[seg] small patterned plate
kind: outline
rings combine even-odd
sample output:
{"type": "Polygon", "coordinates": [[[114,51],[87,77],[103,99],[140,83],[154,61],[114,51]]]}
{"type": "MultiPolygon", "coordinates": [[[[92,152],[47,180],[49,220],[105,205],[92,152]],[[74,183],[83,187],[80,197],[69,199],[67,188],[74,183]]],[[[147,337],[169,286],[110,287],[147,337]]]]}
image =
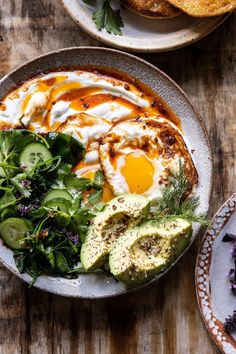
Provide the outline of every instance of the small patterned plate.
{"type": "Polygon", "coordinates": [[[230,284],[227,275],[228,271],[232,268],[234,264],[233,259],[230,255],[230,251],[232,247],[232,242],[223,243],[222,239],[225,233],[229,233],[236,234],[236,192],[217,212],[212,221],[213,224],[211,228],[208,228],[203,238],[197,259],[196,268],[196,290],[199,307],[204,321],[211,335],[216,343],[223,353],[228,354],[236,354],[236,331],[230,335],[224,331],[223,323],[226,317],[232,314],[236,307],[236,296],[229,289],[230,284]]]}

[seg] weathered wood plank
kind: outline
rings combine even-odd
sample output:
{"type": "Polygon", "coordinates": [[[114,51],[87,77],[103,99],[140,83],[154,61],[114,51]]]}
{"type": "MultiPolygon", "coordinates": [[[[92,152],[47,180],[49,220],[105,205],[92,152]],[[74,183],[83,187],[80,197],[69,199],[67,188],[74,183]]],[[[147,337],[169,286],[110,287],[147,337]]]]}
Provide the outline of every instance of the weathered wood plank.
{"type": "MultiPolygon", "coordinates": [[[[73,299],[66,299],[44,293],[36,289],[30,289],[4,268],[0,266],[0,353],[6,354],[25,353],[41,354],[74,353],[128,354],[132,353],[185,354],[212,354],[218,352],[204,326],[197,308],[194,285],[194,264],[200,238],[174,269],[169,272],[159,283],[129,295],[112,299],[95,301],[84,301],[73,299]]],[[[236,125],[235,121],[236,111],[235,81],[236,61],[236,16],[234,15],[219,29],[200,42],[187,48],[164,54],[146,54],[140,55],[165,71],[183,87],[201,114],[210,135],[214,154],[214,179],[215,185],[212,202],[212,212],[216,210],[222,202],[235,191],[236,157],[236,125]]],[[[52,0],[14,0],[8,1],[0,0],[0,77],[23,62],[48,51],[64,47],[80,45],[102,45],[79,29],[62,8],[60,1],[52,0]]]]}

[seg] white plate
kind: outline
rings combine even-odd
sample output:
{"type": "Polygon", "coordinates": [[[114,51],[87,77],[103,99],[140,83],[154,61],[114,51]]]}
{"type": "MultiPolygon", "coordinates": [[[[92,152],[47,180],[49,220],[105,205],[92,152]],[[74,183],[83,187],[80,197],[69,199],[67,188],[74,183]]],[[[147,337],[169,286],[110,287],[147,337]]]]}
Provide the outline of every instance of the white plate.
{"type": "MultiPolygon", "coordinates": [[[[162,97],[177,115],[180,118],[183,131],[189,147],[189,151],[192,151],[194,161],[198,172],[199,182],[196,191],[196,195],[199,196],[200,203],[198,211],[204,213],[208,211],[209,201],[211,195],[212,183],[212,162],[211,149],[205,128],[200,118],[184,93],[177,85],[177,84],[161,71],[152,65],[132,55],[115,50],[105,48],[87,47],[80,47],[76,48],[69,48],[49,53],[27,63],[18,68],[0,80],[0,98],[17,86],[35,76],[54,70],[59,70],[67,67],[76,69],[80,65],[84,66],[89,64],[101,68],[112,68],[117,71],[125,73],[143,82],[162,97]]],[[[85,274],[80,274],[78,278],[72,280],[58,277],[42,276],[37,279],[35,286],[39,288],[47,291],[65,296],[87,298],[95,298],[108,297],[125,293],[131,291],[122,283],[117,281],[112,277],[108,277],[103,273],[98,271],[85,274]]],[[[30,282],[31,280],[30,276],[26,274],[20,274],[15,265],[11,250],[5,247],[0,240],[0,261],[8,268],[23,280],[30,282]]],[[[199,225],[195,225],[191,241],[190,246],[197,235],[199,229],[199,225]]],[[[177,261],[177,260],[165,270],[166,271],[157,276],[152,282],[164,275],[177,261]]]]}
{"type": "Polygon", "coordinates": [[[61,0],[65,8],[78,25],[82,27],[87,32],[98,40],[115,47],[126,50],[141,52],[157,52],[168,51],[188,45],[200,39],[208,34],[220,25],[229,15],[211,18],[193,18],[186,15],[182,15],[176,18],[166,20],[150,19],[131,13],[128,9],[121,8],[121,15],[124,21],[123,36],[116,36],[112,34],[108,34],[105,30],[98,31],[94,23],[91,18],[92,13],[98,8],[86,5],[82,0],[61,0]]]}
{"type": "Polygon", "coordinates": [[[223,353],[228,354],[236,354],[236,331],[232,332],[232,335],[227,334],[224,330],[223,324],[226,317],[233,314],[236,309],[236,296],[229,290],[230,284],[229,280],[226,276],[230,269],[234,267],[233,259],[230,255],[230,251],[232,247],[232,242],[222,242],[223,236],[227,233],[236,234],[236,193],[219,209],[212,221],[213,225],[206,232],[202,241],[197,260],[196,269],[196,288],[199,307],[205,323],[214,340],[223,353]]]}

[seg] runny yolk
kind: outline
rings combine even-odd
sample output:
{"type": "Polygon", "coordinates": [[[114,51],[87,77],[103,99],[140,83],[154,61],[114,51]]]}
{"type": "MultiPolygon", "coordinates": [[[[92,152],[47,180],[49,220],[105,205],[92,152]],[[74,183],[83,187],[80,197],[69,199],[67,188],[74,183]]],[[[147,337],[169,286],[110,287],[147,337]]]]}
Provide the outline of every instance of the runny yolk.
{"type": "Polygon", "coordinates": [[[147,191],[153,184],[154,170],[153,164],[143,155],[128,154],[125,158],[125,165],[121,168],[121,172],[125,179],[129,187],[129,192],[134,193],[141,194],[147,191]]]}
{"type": "MultiPolygon", "coordinates": [[[[102,201],[106,203],[107,202],[114,198],[114,195],[110,188],[109,184],[105,181],[104,185],[103,186],[103,194],[102,201]]],[[[86,178],[93,179],[95,172],[96,171],[86,171],[85,173],[81,175],[81,177],[86,178]]]]}

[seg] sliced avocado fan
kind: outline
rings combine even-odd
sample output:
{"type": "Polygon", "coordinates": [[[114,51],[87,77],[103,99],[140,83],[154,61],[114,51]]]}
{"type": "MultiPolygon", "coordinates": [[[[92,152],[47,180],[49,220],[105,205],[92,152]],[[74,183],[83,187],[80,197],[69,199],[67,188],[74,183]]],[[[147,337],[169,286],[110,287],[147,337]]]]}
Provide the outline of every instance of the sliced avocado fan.
{"type": "Polygon", "coordinates": [[[128,227],[135,227],[144,217],[148,215],[150,208],[150,202],[146,197],[134,194],[125,194],[111,200],[106,206],[104,210],[98,213],[89,229],[86,239],[82,246],[80,256],[82,264],[85,270],[91,270],[96,269],[103,265],[108,258],[108,255],[116,239],[122,235],[128,227]]]}
{"type": "Polygon", "coordinates": [[[171,262],[178,257],[185,248],[191,239],[192,231],[191,223],[181,218],[177,218],[173,221],[167,222],[161,226],[152,221],[148,221],[141,225],[127,231],[123,236],[116,240],[110,254],[109,259],[110,271],[116,278],[128,285],[134,285],[146,282],[165,269],[171,262]]]}

